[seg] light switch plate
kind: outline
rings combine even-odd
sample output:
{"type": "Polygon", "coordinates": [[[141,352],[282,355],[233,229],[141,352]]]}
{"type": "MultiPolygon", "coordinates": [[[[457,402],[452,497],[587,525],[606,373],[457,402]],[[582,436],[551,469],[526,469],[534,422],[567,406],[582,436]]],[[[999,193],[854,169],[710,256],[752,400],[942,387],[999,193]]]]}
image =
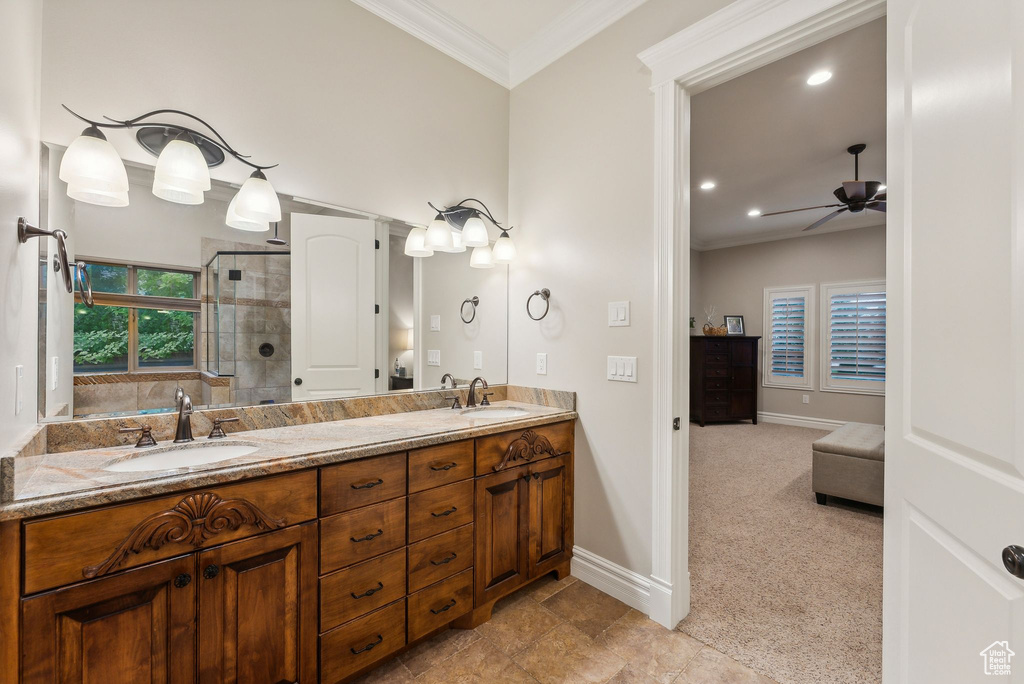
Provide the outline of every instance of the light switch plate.
{"type": "Polygon", "coordinates": [[[441,326],[440,315],[430,315],[430,331],[436,332],[441,330],[441,326]]]}
{"type": "Polygon", "coordinates": [[[15,415],[20,415],[23,408],[23,389],[24,369],[24,365],[16,365],[15,370],[15,415]]]}
{"type": "Polygon", "coordinates": [[[802,398],[802,403],[805,404],[809,404],[809,395],[803,393],[802,398]]]}
{"type": "Polygon", "coordinates": [[[630,301],[620,301],[618,302],[610,302],[608,306],[608,323],[609,327],[626,327],[630,325],[630,301]]]}
{"type": "Polygon", "coordinates": [[[441,365],[440,350],[428,350],[427,355],[427,365],[439,367],[441,365]]]}
{"type": "Polygon", "coordinates": [[[547,353],[537,353],[536,358],[536,373],[539,375],[547,375],[547,353]]]}
{"type": "Polygon", "coordinates": [[[483,365],[482,356],[482,351],[474,351],[474,366],[473,366],[475,370],[482,370],[483,365]]]}
{"type": "Polygon", "coordinates": [[[53,356],[51,359],[51,391],[57,390],[59,385],[59,356],[53,356]]]}
{"type": "Polygon", "coordinates": [[[615,356],[609,356],[607,366],[607,379],[612,381],[637,383],[637,357],[615,356]]]}

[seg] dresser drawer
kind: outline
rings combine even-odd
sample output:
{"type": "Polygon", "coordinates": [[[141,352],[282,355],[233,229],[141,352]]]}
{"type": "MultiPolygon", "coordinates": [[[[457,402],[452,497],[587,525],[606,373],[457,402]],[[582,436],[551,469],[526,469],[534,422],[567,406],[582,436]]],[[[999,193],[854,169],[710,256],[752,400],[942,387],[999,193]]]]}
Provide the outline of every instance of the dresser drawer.
{"type": "Polygon", "coordinates": [[[408,467],[409,473],[409,493],[416,492],[474,477],[474,445],[472,439],[410,451],[408,467]]]}
{"type": "Polygon", "coordinates": [[[705,366],[704,373],[707,378],[729,378],[731,375],[731,366],[705,366]]]}
{"type": "Polygon", "coordinates": [[[428,634],[470,611],[473,603],[473,570],[465,570],[459,574],[408,596],[408,641],[413,641],[428,634]]]}
{"type": "Polygon", "coordinates": [[[316,515],[316,471],[310,470],[229,485],[210,487],[148,500],[107,507],[94,511],[60,516],[27,523],[24,527],[24,593],[30,594],[46,589],[103,576],[122,570],[314,519],[316,515]]]}
{"type": "Polygon", "coordinates": [[[712,365],[721,365],[728,364],[730,360],[729,353],[708,353],[705,357],[705,363],[712,365]]]}
{"type": "Polygon", "coordinates": [[[406,498],[391,501],[362,508],[325,518],[320,521],[320,566],[322,574],[399,548],[406,544],[406,498]]]}
{"type": "Polygon", "coordinates": [[[392,499],[405,495],[406,491],[406,456],[404,452],[397,454],[370,458],[322,468],[320,472],[321,499],[320,504],[320,515],[325,516],[392,499]]]}
{"type": "Polygon", "coordinates": [[[474,544],[473,525],[469,524],[451,531],[408,546],[408,590],[413,592],[473,566],[474,544]]]}
{"type": "Polygon", "coordinates": [[[408,531],[409,542],[414,542],[455,528],[473,522],[474,502],[474,480],[466,480],[462,482],[417,493],[409,496],[408,531]]]}
{"type": "Polygon", "coordinates": [[[476,439],[476,475],[483,475],[521,465],[525,463],[568,453],[573,450],[574,430],[573,423],[569,421],[550,425],[545,425],[476,439]]]}
{"type": "Polygon", "coordinates": [[[730,392],[726,390],[722,390],[720,391],[709,391],[705,392],[705,403],[710,405],[717,404],[728,404],[730,392]]]}
{"type": "Polygon", "coordinates": [[[320,630],[325,631],[373,611],[405,596],[407,577],[405,548],[390,553],[336,572],[320,579],[320,630]]]}
{"type": "Polygon", "coordinates": [[[731,388],[731,378],[707,378],[704,383],[706,390],[727,390],[731,388]]]}
{"type": "Polygon", "coordinates": [[[706,421],[711,420],[728,420],[730,413],[728,405],[714,405],[712,406],[706,406],[704,410],[704,418],[706,421]]]}
{"type": "Polygon", "coordinates": [[[705,350],[706,354],[724,353],[728,353],[729,349],[729,341],[725,339],[705,339],[705,350]]]}
{"type": "Polygon", "coordinates": [[[403,647],[406,642],[406,603],[403,599],[370,614],[341,626],[320,637],[320,681],[326,684],[334,684],[379,661],[403,647]]]}

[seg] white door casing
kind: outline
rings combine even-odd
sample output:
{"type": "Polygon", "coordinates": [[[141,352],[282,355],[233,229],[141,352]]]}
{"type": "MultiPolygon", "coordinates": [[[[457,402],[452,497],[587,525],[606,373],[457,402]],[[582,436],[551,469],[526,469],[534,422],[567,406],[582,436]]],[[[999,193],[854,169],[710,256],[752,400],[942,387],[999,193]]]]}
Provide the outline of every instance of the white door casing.
{"type": "MultiPolygon", "coordinates": [[[[1024,147],[1024,6],[1017,0],[988,0],[968,6],[954,0],[890,0],[888,4],[888,188],[887,273],[888,299],[884,577],[884,677],[887,682],[989,682],[983,649],[1002,640],[1024,660],[1024,582],[1004,570],[1001,553],[1008,544],[1024,545],[1024,277],[1022,230],[1024,147]]],[[[1024,681],[1024,662],[1009,662],[1016,675],[1000,681],[1024,681]]]]}
{"type": "Polygon", "coordinates": [[[375,224],[372,220],[319,215],[291,213],[292,370],[292,395],[295,400],[333,398],[373,394],[375,390],[376,326],[375,301],[375,224]]]}

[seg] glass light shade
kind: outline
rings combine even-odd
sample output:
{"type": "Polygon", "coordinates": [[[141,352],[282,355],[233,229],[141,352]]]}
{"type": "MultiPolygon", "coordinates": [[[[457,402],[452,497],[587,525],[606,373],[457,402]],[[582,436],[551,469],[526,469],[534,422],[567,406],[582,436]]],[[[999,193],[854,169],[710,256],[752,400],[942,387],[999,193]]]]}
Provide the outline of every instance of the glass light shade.
{"type": "Polygon", "coordinates": [[[491,250],[488,246],[480,246],[474,248],[471,255],[470,264],[471,268],[486,269],[493,268],[495,264],[491,250]]]}
{"type": "Polygon", "coordinates": [[[188,205],[198,205],[203,203],[204,197],[202,190],[191,187],[178,186],[170,185],[154,178],[152,189],[153,194],[160,198],[171,202],[188,205]]]}
{"type": "Polygon", "coordinates": [[[413,227],[410,231],[405,244],[404,252],[407,256],[416,257],[428,257],[433,255],[433,250],[425,245],[425,240],[427,233],[427,229],[420,227],[413,227]]]}
{"type": "Polygon", "coordinates": [[[227,226],[244,231],[255,232],[262,232],[269,231],[270,227],[268,222],[253,221],[239,216],[235,210],[238,195],[237,192],[235,196],[230,202],[227,209],[225,222],[227,226]]]}
{"type": "Polygon", "coordinates": [[[463,242],[466,247],[477,247],[488,246],[489,240],[486,226],[482,220],[475,216],[468,219],[464,225],[462,233],[463,242]]]}
{"type": "Polygon", "coordinates": [[[75,185],[82,192],[99,191],[105,193],[126,193],[129,189],[127,174],[123,162],[113,147],[96,127],[89,127],[69,145],[63,156],[59,171],[59,178],[66,183],[75,185]]]}
{"type": "Polygon", "coordinates": [[[414,329],[410,328],[407,332],[407,341],[406,350],[414,350],[414,329]]]}
{"type": "Polygon", "coordinates": [[[452,242],[452,247],[447,249],[439,250],[449,253],[464,253],[466,250],[466,246],[463,241],[463,235],[457,231],[451,230],[452,242]]]}
{"type": "Polygon", "coordinates": [[[203,155],[199,148],[192,142],[180,139],[173,139],[163,149],[158,158],[154,174],[154,178],[162,183],[172,187],[203,191],[211,190],[211,182],[209,168],[203,155]]]}
{"type": "Polygon", "coordinates": [[[101,206],[116,207],[124,207],[129,205],[128,192],[121,192],[105,191],[85,188],[69,183],[67,189],[67,194],[70,198],[79,201],[101,206]]]}
{"type": "Polygon", "coordinates": [[[434,250],[443,251],[448,251],[454,248],[451,228],[442,216],[439,213],[426,229],[426,246],[434,250]]]}
{"type": "Polygon", "coordinates": [[[245,181],[236,196],[235,211],[240,217],[254,221],[271,223],[280,221],[282,216],[280,202],[276,192],[263,173],[257,170],[245,181]]]}
{"type": "Polygon", "coordinates": [[[514,244],[508,234],[503,232],[496,242],[493,249],[493,258],[495,264],[507,264],[511,262],[516,258],[517,251],[514,244]]]}

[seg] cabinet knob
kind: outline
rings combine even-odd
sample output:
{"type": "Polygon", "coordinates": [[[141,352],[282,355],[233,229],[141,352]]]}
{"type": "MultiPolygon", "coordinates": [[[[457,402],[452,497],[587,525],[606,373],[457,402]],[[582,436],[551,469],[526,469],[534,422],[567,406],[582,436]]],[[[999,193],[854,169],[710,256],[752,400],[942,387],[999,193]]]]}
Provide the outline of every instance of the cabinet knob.
{"type": "Polygon", "coordinates": [[[188,585],[191,581],[191,575],[187,573],[182,573],[175,578],[173,582],[174,586],[178,588],[182,588],[188,585]]]}
{"type": "Polygon", "coordinates": [[[215,564],[211,564],[206,567],[203,572],[204,579],[212,579],[216,577],[219,573],[219,567],[215,564]]]}
{"type": "Polygon", "coordinates": [[[1024,579],[1024,548],[1016,545],[1010,545],[1005,547],[1002,553],[1003,564],[1008,572],[1018,578],[1024,579]]]}
{"type": "Polygon", "coordinates": [[[297,386],[299,386],[303,383],[302,378],[295,378],[294,380],[294,384],[297,386]]]}

